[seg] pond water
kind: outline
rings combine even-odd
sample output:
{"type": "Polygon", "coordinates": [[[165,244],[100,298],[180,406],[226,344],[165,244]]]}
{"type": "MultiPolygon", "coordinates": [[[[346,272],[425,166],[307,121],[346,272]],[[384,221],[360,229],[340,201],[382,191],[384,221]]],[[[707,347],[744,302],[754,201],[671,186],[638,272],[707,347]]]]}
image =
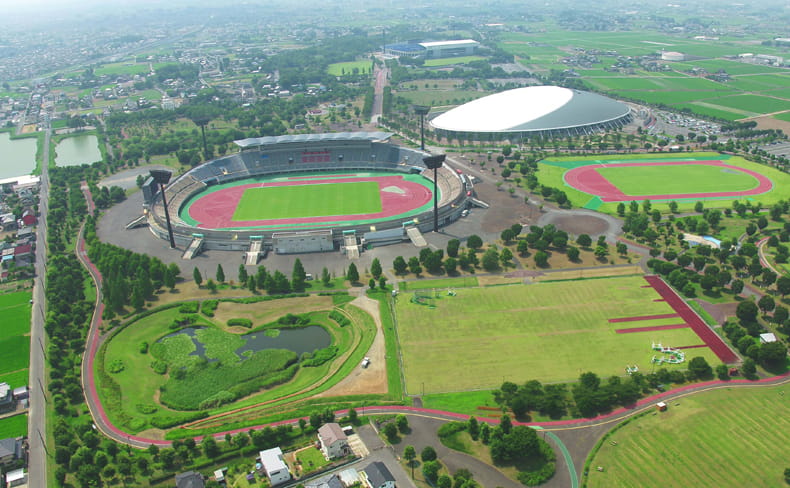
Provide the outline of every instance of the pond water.
{"type": "Polygon", "coordinates": [[[37,146],[37,139],[33,138],[25,138],[12,140],[9,132],[4,132],[0,134],[0,179],[13,177],[31,174],[35,168],[36,164],[35,158],[37,146]]]}
{"type": "MultiPolygon", "coordinates": [[[[268,349],[284,349],[292,351],[299,355],[328,347],[331,343],[331,336],[324,328],[315,325],[301,328],[280,329],[278,337],[271,337],[266,335],[261,331],[240,336],[247,342],[235,351],[239,358],[243,358],[242,354],[247,351],[255,352],[268,349]]],[[[189,356],[196,356],[205,357],[205,346],[197,339],[196,332],[199,328],[188,327],[163,337],[158,342],[182,334],[189,336],[194,344],[196,349],[189,356]]],[[[208,363],[217,359],[207,358],[208,363]]]]}
{"type": "Polygon", "coordinates": [[[83,135],[75,137],[69,137],[64,139],[58,143],[55,149],[56,153],[56,165],[61,167],[95,163],[102,160],[101,153],[98,146],[98,138],[94,135],[83,135]]]}

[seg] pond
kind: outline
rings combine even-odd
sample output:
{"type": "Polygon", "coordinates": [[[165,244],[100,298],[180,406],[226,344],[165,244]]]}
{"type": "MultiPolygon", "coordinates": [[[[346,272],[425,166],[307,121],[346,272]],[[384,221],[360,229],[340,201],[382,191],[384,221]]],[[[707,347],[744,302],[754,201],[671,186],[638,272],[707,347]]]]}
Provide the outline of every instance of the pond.
{"type": "Polygon", "coordinates": [[[98,145],[98,138],[94,135],[82,135],[80,136],[66,138],[59,142],[55,148],[56,154],[56,165],[60,167],[81,165],[94,163],[103,160],[98,145]]]}
{"type": "Polygon", "coordinates": [[[30,138],[16,139],[12,140],[9,132],[4,132],[0,134],[0,179],[15,177],[31,174],[35,168],[36,164],[35,158],[37,147],[37,138],[30,138]]]}
{"type": "MultiPolygon", "coordinates": [[[[331,343],[331,335],[322,327],[314,325],[308,327],[279,329],[279,335],[273,337],[266,335],[263,331],[242,335],[241,338],[246,341],[244,345],[234,351],[240,359],[244,358],[243,353],[247,351],[255,352],[268,349],[284,349],[292,351],[298,355],[328,347],[331,343]]],[[[183,334],[190,337],[195,346],[195,350],[188,355],[205,357],[205,346],[197,337],[196,332],[199,328],[188,327],[163,337],[156,342],[161,342],[168,338],[183,334]]],[[[210,363],[217,360],[212,358],[206,358],[210,363]]]]}

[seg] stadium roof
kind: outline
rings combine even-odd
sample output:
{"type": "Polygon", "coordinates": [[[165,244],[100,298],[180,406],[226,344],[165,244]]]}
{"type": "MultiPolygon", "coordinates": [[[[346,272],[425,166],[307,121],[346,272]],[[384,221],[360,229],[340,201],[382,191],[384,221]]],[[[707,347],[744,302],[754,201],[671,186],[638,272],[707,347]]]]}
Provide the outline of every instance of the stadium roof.
{"type": "Polygon", "coordinates": [[[274,136],[269,136],[254,138],[250,138],[234,141],[234,143],[243,149],[253,147],[276,144],[291,143],[298,143],[332,141],[381,141],[389,139],[394,133],[380,132],[345,132],[341,133],[301,134],[274,136]]]}
{"type": "Polygon", "coordinates": [[[478,99],[457,107],[432,119],[429,123],[436,129],[458,132],[481,133],[548,131],[590,126],[615,121],[630,114],[630,108],[625,104],[597,94],[553,86],[534,86],[505,91],[478,99]]]}
{"type": "Polygon", "coordinates": [[[480,43],[471,39],[466,39],[462,40],[456,40],[438,41],[424,42],[418,43],[422,46],[426,48],[442,47],[461,46],[477,45],[480,43]]]}

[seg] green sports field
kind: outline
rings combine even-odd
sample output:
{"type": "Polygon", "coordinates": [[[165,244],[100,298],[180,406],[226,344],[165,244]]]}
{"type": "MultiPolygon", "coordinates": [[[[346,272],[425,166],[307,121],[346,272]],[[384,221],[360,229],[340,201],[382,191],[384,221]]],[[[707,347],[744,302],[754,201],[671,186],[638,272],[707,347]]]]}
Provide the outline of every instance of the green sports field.
{"type": "MultiPolygon", "coordinates": [[[[401,346],[406,389],[409,394],[496,388],[506,379],[517,383],[531,379],[547,382],[572,381],[583,371],[592,371],[602,376],[623,375],[626,365],[637,365],[643,371],[651,371],[652,341],[678,347],[703,343],[690,328],[621,334],[616,333],[615,329],[683,323],[680,318],[660,319],[622,323],[608,323],[613,318],[673,313],[666,302],[654,302],[660,295],[640,277],[619,277],[604,279],[503,286],[484,288],[458,288],[455,297],[447,296],[446,290],[440,291],[440,298],[432,299],[434,307],[412,303],[413,292],[401,293],[397,298],[396,308],[398,335],[401,346]]],[[[711,365],[719,361],[708,347],[687,350],[687,357],[704,356],[711,365]]]]}
{"type": "Polygon", "coordinates": [[[590,469],[587,486],[591,488],[620,487],[662,488],[672,486],[732,488],[748,487],[778,487],[787,486],[783,479],[783,471],[787,468],[790,455],[790,385],[774,387],[758,387],[722,389],[673,400],[666,412],[648,414],[633,421],[612,433],[592,459],[590,465],[604,470],[590,469]]]}
{"type": "Polygon", "coordinates": [[[734,191],[745,191],[756,187],[759,183],[754,177],[748,174],[719,167],[694,164],[684,165],[636,166],[619,167],[614,165],[598,168],[597,172],[627,195],[683,194],[734,191]]]}
{"type": "Polygon", "coordinates": [[[382,208],[378,183],[373,181],[359,182],[259,187],[246,189],[233,215],[233,221],[265,220],[270,219],[288,219],[308,217],[369,214],[380,212],[382,208]]]}

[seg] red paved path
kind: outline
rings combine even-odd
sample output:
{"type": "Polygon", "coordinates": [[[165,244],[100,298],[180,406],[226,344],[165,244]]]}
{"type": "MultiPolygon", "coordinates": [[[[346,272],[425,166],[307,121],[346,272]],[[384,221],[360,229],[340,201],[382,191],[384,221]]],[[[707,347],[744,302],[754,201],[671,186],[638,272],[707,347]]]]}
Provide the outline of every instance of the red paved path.
{"type": "Polygon", "coordinates": [[[668,330],[684,328],[688,328],[689,324],[683,323],[681,324],[664,325],[656,326],[639,327],[620,329],[616,329],[615,332],[620,334],[629,333],[647,332],[652,331],[668,330]]]}
{"type": "Polygon", "coordinates": [[[669,318],[677,317],[680,315],[677,313],[668,313],[664,314],[660,314],[640,316],[636,316],[617,318],[609,319],[608,322],[611,323],[617,323],[639,321],[669,318]]]}
{"type": "Polygon", "coordinates": [[[648,199],[653,200],[663,200],[701,198],[723,198],[732,197],[736,198],[757,195],[770,191],[773,186],[772,181],[763,175],[755,171],[728,164],[717,160],[709,161],[678,161],[619,163],[609,165],[603,164],[594,164],[571,169],[564,174],[564,179],[567,184],[583,192],[600,197],[603,202],[616,202],[648,199]],[[750,190],[723,192],[677,194],[639,195],[626,195],[596,170],[601,167],[613,166],[620,167],[653,166],[658,165],[701,165],[716,166],[745,173],[757,179],[758,185],[750,190]]]}
{"type": "Polygon", "coordinates": [[[669,304],[678,314],[712,350],[719,358],[723,363],[733,363],[738,361],[738,357],[723,341],[677,294],[673,289],[662,280],[659,276],[652,275],[644,277],[669,304]]]}

